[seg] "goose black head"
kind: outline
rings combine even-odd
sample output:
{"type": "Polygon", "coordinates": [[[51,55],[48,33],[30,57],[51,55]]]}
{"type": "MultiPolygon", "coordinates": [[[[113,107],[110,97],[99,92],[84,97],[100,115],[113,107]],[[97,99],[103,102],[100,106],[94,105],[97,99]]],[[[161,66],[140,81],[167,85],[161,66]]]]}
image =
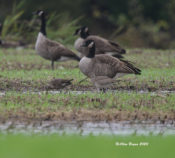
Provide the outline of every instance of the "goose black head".
{"type": "Polygon", "coordinates": [[[92,58],[95,56],[95,42],[92,40],[88,40],[84,42],[82,46],[85,47],[87,47],[89,51],[88,55],[85,57],[92,58]]]}
{"type": "Polygon", "coordinates": [[[37,16],[41,17],[46,14],[45,13],[43,10],[38,10],[32,13],[35,15],[39,15],[37,16]]]}
{"type": "Polygon", "coordinates": [[[82,38],[85,39],[88,35],[89,37],[89,30],[87,26],[82,26],[84,27],[81,27],[77,29],[76,30],[74,34],[74,35],[78,35],[82,38]]]}

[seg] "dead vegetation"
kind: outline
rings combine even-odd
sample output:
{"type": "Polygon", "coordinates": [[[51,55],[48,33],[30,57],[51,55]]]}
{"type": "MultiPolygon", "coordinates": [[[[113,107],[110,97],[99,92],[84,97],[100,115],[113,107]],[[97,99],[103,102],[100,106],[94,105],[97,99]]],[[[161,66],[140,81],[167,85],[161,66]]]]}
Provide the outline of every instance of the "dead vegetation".
{"type": "Polygon", "coordinates": [[[46,109],[45,108],[46,112],[39,112],[40,108],[36,108],[34,113],[29,110],[20,108],[15,110],[7,110],[0,114],[0,117],[1,123],[5,123],[7,121],[21,121],[25,122],[46,121],[65,121],[69,122],[74,121],[87,121],[91,122],[102,121],[111,122],[126,121],[130,121],[131,123],[137,121],[150,121],[154,123],[158,121],[162,123],[164,123],[168,121],[172,121],[172,124],[175,119],[175,113],[174,111],[170,112],[161,112],[163,111],[157,112],[152,112],[154,113],[139,111],[137,110],[132,112],[128,111],[122,111],[114,109],[106,110],[93,109],[93,110],[89,109],[89,110],[85,109],[73,110],[69,111],[65,111],[65,109],[60,109],[56,111],[54,111],[50,109],[46,109]]]}

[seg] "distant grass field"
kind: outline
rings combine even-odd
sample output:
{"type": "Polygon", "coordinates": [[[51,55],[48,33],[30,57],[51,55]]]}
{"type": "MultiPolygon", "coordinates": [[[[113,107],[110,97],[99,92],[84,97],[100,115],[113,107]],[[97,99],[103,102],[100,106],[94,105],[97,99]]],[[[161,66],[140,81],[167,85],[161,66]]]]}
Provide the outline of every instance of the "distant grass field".
{"type": "Polygon", "coordinates": [[[5,158],[25,158],[46,158],[50,157],[55,158],[61,157],[68,158],[90,158],[88,157],[95,158],[99,157],[102,158],[114,158],[118,157],[133,158],[146,158],[150,157],[166,158],[164,157],[170,158],[174,157],[175,136],[162,137],[158,136],[151,136],[147,137],[139,136],[129,136],[125,137],[115,136],[87,136],[83,137],[74,135],[75,136],[65,136],[51,135],[47,136],[33,135],[29,136],[25,135],[4,135],[0,134],[0,157],[5,158]],[[116,146],[120,143],[130,144],[130,145],[126,146],[116,146]],[[139,144],[142,143],[142,145],[136,146],[130,146],[133,144],[139,144]],[[148,145],[144,146],[143,143],[148,143],[148,145]]]}

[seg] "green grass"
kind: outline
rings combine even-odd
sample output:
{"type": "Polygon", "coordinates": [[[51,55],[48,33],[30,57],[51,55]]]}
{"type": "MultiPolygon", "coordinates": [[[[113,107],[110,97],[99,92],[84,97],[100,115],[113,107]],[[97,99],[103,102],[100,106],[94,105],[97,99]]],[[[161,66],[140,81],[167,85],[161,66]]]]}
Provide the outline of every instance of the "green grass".
{"type": "MultiPolygon", "coordinates": [[[[49,70],[47,69],[37,70],[35,69],[30,71],[24,70],[14,70],[2,71],[0,72],[0,76],[6,78],[13,79],[30,80],[47,80],[54,77],[61,78],[67,78],[82,79],[84,76],[80,71],[78,68],[73,69],[63,68],[61,66],[61,68],[54,71],[49,70]]],[[[136,79],[138,82],[140,79],[140,82],[143,81],[159,80],[162,81],[173,81],[175,78],[175,69],[165,68],[167,69],[159,69],[153,68],[155,69],[146,69],[142,70],[142,75],[138,76],[131,75],[127,75],[123,77],[124,79],[131,78],[136,79]]]]}
{"type": "MultiPolygon", "coordinates": [[[[30,49],[19,50],[11,49],[1,49],[0,51],[0,55],[1,71],[0,75],[7,78],[19,78],[24,79],[31,78],[35,80],[43,78],[49,76],[67,77],[68,76],[76,78],[82,78],[83,75],[80,73],[78,68],[75,69],[75,66],[79,64],[78,63],[74,61],[72,61],[56,63],[56,70],[54,71],[50,71],[50,61],[45,60],[35,54],[35,51],[30,49]]],[[[170,80],[172,78],[171,77],[175,76],[175,59],[173,51],[165,52],[161,51],[143,50],[143,52],[139,54],[134,53],[130,53],[125,57],[128,59],[135,63],[136,63],[136,65],[142,69],[142,75],[137,78],[140,80],[162,80],[162,79],[166,80],[170,80]]]]}
{"type": "Polygon", "coordinates": [[[58,108],[64,107],[67,108],[88,108],[107,109],[114,108],[117,110],[124,110],[135,111],[136,109],[142,111],[148,111],[153,112],[168,111],[175,110],[175,104],[174,102],[175,94],[170,94],[166,95],[160,94],[142,94],[133,92],[131,93],[126,92],[104,93],[94,93],[88,92],[84,94],[68,93],[50,94],[52,93],[43,93],[39,94],[35,93],[24,93],[24,94],[13,92],[7,92],[6,94],[0,97],[0,107],[7,108],[11,108],[26,107],[30,108],[39,107],[43,108],[41,107],[58,108]]]}
{"type": "Polygon", "coordinates": [[[0,117],[5,120],[9,119],[14,117],[20,120],[24,118],[30,120],[36,119],[45,120],[60,120],[60,119],[72,121],[72,116],[75,115],[74,119],[83,120],[81,121],[89,119],[98,121],[115,120],[147,120],[147,119],[151,120],[162,121],[171,120],[174,118],[175,104],[174,102],[175,94],[170,94],[166,95],[160,94],[146,94],[122,92],[112,93],[111,92],[105,93],[94,93],[88,92],[84,94],[67,93],[53,94],[45,92],[40,94],[34,93],[26,93],[6,92],[6,94],[0,97],[0,117]],[[117,114],[120,113],[120,116],[117,114]]]}
{"type": "Polygon", "coordinates": [[[97,158],[97,157],[104,158],[108,158],[106,157],[113,158],[119,157],[132,158],[138,158],[142,157],[143,158],[153,157],[166,158],[164,157],[170,158],[174,156],[175,137],[173,136],[162,137],[158,136],[151,136],[147,137],[139,136],[134,136],[130,137],[130,136],[125,137],[115,136],[87,136],[83,137],[79,136],[65,136],[51,135],[47,136],[33,135],[29,136],[19,135],[4,135],[0,134],[0,157],[5,158],[32,158],[30,157],[37,158],[46,158],[50,157],[55,158],[62,157],[67,158],[71,157],[72,158],[90,158],[88,157],[97,158]],[[115,146],[116,142],[122,143],[127,143],[131,142],[137,144],[135,143],[145,142],[150,144],[147,146],[115,146]]]}
{"type": "Polygon", "coordinates": [[[65,69],[61,69],[57,71],[53,71],[45,69],[41,70],[35,70],[31,71],[21,70],[11,70],[0,73],[0,75],[4,77],[4,78],[13,79],[30,80],[41,80],[46,81],[50,79],[55,77],[56,78],[73,78],[82,79],[83,77],[82,73],[81,75],[78,69],[76,69],[68,70],[68,68],[65,72],[65,69]]]}
{"type": "Polygon", "coordinates": [[[175,90],[175,55],[173,50],[161,51],[163,50],[151,50],[147,49],[137,50],[128,50],[128,54],[126,54],[126,58],[131,61],[142,70],[142,75],[139,76],[129,75],[124,76],[121,80],[116,83],[114,89],[119,90],[132,90],[132,92],[115,92],[115,94],[109,93],[102,94],[88,92],[88,93],[79,95],[75,94],[65,94],[63,93],[54,95],[52,94],[34,94],[30,93],[22,94],[21,92],[30,90],[34,91],[53,90],[48,88],[51,79],[56,78],[61,78],[74,79],[73,84],[65,89],[66,91],[79,90],[91,91],[93,86],[89,80],[82,83],[78,82],[85,77],[79,70],[77,66],[79,62],[73,61],[55,63],[55,70],[52,72],[50,65],[50,61],[45,60],[36,54],[34,50],[30,49],[0,49],[0,89],[3,91],[8,91],[5,96],[1,96],[0,99],[1,110],[5,111],[9,109],[13,110],[17,108],[17,112],[22,107],[36,113],[41,111],[36,109],[44,109],[40,112],[59,110],[59,108],[72,111],[74,109],[98,109],[103,110],[114,109],[114,111],[143,112],[148,112],[154,115],[154,113],[161,113],[164,118],[164,112],[170,113],[174,113],[174,103],[173,99],[175,96],[174,94],[162,95],[157,94],[153,96],[151,93],[143,94],[135,93],[140,90],[155,91],[158,93],[162,90],[175,90]],[[12,91],[18,91],[17,93],[12,91]]]}

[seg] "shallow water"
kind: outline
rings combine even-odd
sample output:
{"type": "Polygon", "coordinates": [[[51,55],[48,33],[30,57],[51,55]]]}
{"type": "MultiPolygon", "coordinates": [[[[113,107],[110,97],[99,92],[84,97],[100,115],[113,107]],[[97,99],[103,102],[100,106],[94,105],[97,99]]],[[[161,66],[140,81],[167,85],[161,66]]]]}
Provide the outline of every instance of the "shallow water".
{"type": "MultiPolygon", "coordinates": [[[[25,91],[21,92],[18,93],[25,93],[38,94],[42,94],[46,93],[53,94],[59,94],[61,93],[68,94],[70,93],[80,95],[80,94],[93,93],[101,93],[103,92],[93,91],[25,91]]],[[[135,92],[133,93],[146,94],[148,93],[154,95],[160,94],[164,95],[168,94],[175,93],[175,91],[168,91],[166,90],[151,92],[143,90],[139,91],[121,90],[123,91],[119,90],[112,90],[105,92],[108,93],[118,93],[120,92],[131,93],[135,92]]],[[[2,96],[6,94],[6,92],[5,91],[1,91],[0,94],[0,96],[2,96]]]]}
{"type": "Polygon", "coordinates": [[[32,134],[71,134],[90,135],[88,134],[97,135],[119,135],[123,136],[130,135],[145,135],[147,136],[151,134],[152,135],[175,135],[175,122],[170,121],[163,124],[159,123],[161,122],[153,123],[148,121],[146,122],[139,122],[141,123],[136,122],[132,123],[127,121],[122,121],[117,123],[115,122],[108,123],[106,122],[79,122],[49,121],[45,121],[32,123],[20,122],[12,122],[10,121],[3,124],[0,124],[0,133],[6,133],[4,134],[11,133],[16,134],[20,133],[29,135],[32,134]]]}

